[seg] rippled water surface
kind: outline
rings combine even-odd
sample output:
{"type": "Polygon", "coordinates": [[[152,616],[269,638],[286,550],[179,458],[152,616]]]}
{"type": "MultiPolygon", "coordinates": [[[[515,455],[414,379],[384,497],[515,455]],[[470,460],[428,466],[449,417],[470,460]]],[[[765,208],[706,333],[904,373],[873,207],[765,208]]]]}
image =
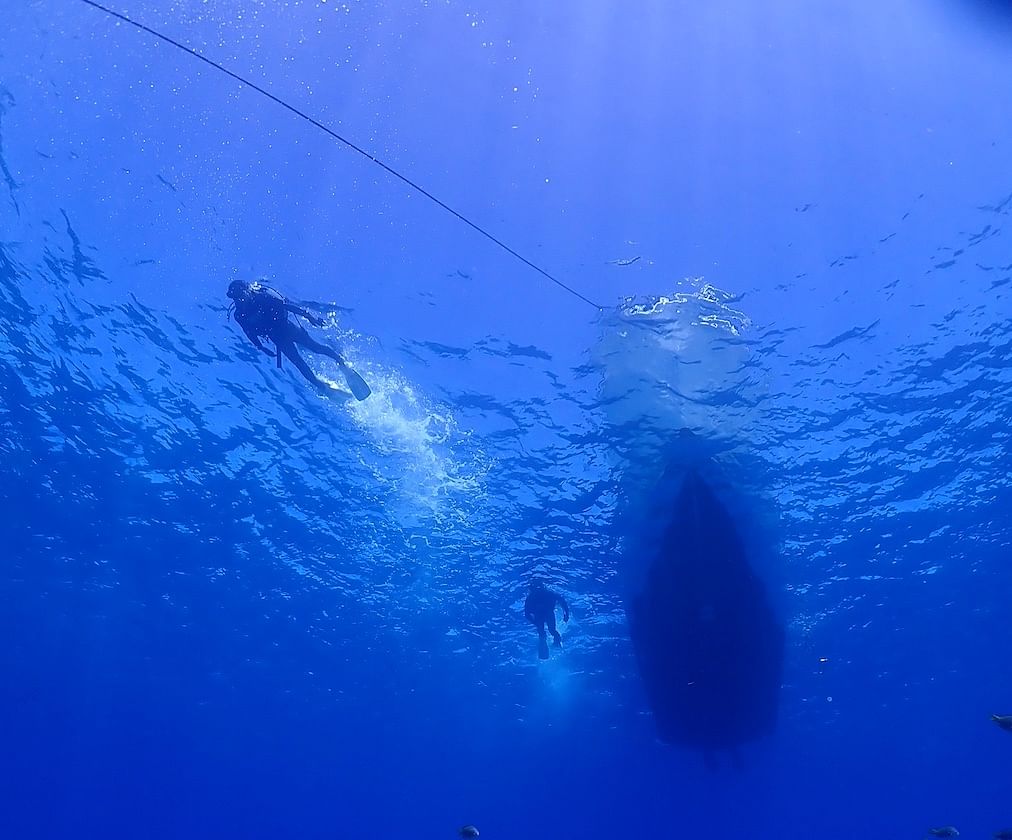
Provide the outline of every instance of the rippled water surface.
{"type": "MultiPolygon", "coordinates": [[[[5,738],[0,823],[10,837],[447,837],[472,822],[488,837],[917,837],[950,822],[972,837],[1012,825],[1009,739],[988,718],[1012,711],[1007,614],[1012,396],[1012,275],[1006,29],[950,3],[811,8],[806,3],[606,4],[134,2],[115,7],[188,43],[351,138],[596,302],[601,311],[552,284],[374,165],[210,67],[75,0],[17,0],[0,28],[0,612],[5,738]],[[705,464],[714,483],[734,498],[733,513],[787,632],[778,731],[718,764],[656,740],[623,612],[641,540],[659,518],[657,480],[682,459],[705,464]],[[327,317],[320,337],[340,347],[374,390],[366,402],[326,400],[258,354],[225,315],[227,282],[260,276],[327,317]],[[541,664],[522,606],[530,576],[542,576],[572,603],[562,651],[541,664]]],[[[341,381],[330,359],[312,359],[317,371],[341,381]]]]}

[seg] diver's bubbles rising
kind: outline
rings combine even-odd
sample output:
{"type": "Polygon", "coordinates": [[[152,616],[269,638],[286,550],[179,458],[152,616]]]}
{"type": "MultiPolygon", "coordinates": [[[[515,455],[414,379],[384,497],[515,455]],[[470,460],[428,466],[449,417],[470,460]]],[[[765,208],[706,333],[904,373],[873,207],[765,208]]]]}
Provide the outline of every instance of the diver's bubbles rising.
{"type": "Polygon", "coordinates": [[[566,656],[557,649],[553,649],[552,654],[548,660],[540,661],[536,667],[543,694],[544,701],[550,703],[554,711],[558,712],[565,711],[571,707],[574,696],[578,696],[577,678],[566,656]]]}
{"type": "MultiPolygon", "coordinates": [[[[363,457],[363,462],[372,472],[377,482],[394,487],[404,505],[403,515],[443,517],[455,515],[451,497],[468,494],[473,498],[480,491],[484,472],[480,457],[466,457],[459,461],[461,445],[470,437],[459,430],[450,408],[432,401],[398,371],[377,360],[379,349],[374,343],[352,331],[340,327],[331,312],[326,332],[338,340],[339,350],[352,368],[366,380],[372,391],[367,400],[343,400],[339,409],[347,414],[368,440],[371,457],[363,457]]],[[[329,359],[319,357],[318,366],[324,376],[344,390],[343,377],[337,365],[329,359]]]]}

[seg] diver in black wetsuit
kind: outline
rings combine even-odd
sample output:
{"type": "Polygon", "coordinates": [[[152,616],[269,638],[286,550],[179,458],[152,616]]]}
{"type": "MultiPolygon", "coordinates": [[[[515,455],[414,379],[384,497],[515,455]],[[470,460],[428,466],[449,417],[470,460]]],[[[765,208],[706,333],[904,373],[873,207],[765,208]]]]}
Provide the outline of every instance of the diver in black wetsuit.
{"type": "Polygon", "coordinates": [[[315,374],[298,351],[296,345],[300,345],[316,353],[328,356],[336,361],[343,371],[349,370],[345,361],[336,351],[312,339],[304,327],[300,324],[289,320],[288,313],[293,313],[306,319],[315,326],[322,326],[324,321],[306,310],[290,303],[279,293],[266,285],[235,280],[228,286],[227,295],[233,302],[230,312],[234,311],[235,319],[253,345],[262,352],[275,358],[280,369],[282,353],[292,362],[307,381],[322,392],[329,392],[334,388],[315,374]],[[267,349],[261,342],[261,337],[269,340],[276,346],[274,351],[267,349]]]}
{"type": "Polygon", "coordinates": [[[546,625],[554,640],[554,646],[560,647],[562,642],[560,634],[557,629],[555,612],[556,604],[563,609],[563,621],[568,622],[570,617],[569,606],[565,599],[559,594],[547,589],[542,581],[536,580],[531,582],[524,609],[526,619],[537,627],[539,639],[538,648],[540,659],[549,659],[549,653],[547,641],[546,625]]]}

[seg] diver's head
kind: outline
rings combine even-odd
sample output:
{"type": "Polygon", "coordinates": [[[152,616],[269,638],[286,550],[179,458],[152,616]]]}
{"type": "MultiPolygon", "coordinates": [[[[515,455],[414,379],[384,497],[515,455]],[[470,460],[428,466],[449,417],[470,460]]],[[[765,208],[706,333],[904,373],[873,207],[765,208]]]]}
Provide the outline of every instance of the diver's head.
{"type": "Polygon", "coordinates": [[[234,280],[229,284],[227,292],[227,297],[233,300],[237,300],[243,297],[248,293],[250,286],[251,285],[241,280],[234,280]]]}
{"type": "Polygon", "coordinates": [[[541,591],[545,589],[545,584],[543,580],[539,578],[532,578],[530,582],[529,587],[531,592],[541,591]]]}

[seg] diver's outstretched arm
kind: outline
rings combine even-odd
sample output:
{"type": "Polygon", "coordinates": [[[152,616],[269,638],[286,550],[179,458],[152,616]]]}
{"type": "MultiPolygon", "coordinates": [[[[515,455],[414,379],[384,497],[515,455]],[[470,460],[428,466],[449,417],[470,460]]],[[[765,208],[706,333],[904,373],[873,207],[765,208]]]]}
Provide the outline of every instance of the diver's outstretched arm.
{"type": "Polygon", "coordinates": [[[569,622],[570,612],[569,605],[563,596],[556,594],[556,601],[563,610],[563,622],[569,622]]]}

